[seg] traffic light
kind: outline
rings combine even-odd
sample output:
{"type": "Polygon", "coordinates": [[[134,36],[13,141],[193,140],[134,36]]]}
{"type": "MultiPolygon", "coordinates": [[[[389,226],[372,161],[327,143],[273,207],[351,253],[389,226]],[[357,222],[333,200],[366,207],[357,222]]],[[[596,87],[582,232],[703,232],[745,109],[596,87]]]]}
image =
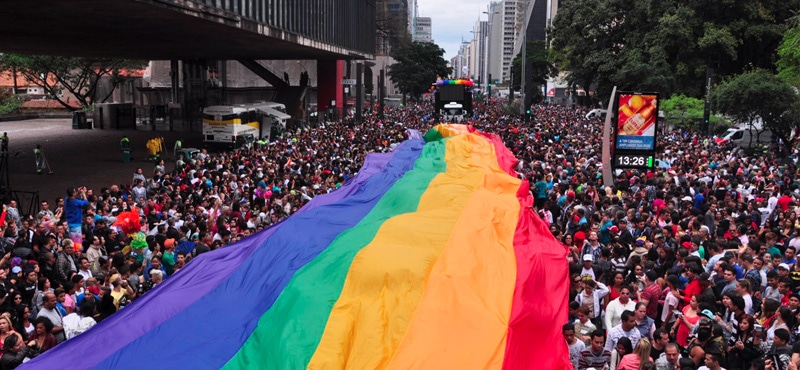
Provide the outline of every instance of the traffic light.
{"type": "Polygon", "coordinates": [[[527,110],[526,108],[525,118],[524,116],[525,122],[530,122],[531,114],[531,110],[529,107],[527,110]]]}

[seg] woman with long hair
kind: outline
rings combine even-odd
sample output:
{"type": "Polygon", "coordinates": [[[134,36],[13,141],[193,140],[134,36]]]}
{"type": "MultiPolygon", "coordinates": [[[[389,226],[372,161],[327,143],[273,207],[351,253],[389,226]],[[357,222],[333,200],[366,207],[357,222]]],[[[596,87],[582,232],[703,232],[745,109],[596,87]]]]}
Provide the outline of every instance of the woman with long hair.
{"type": "Polygon", "coordinates": [[[101,287],[100,302],[97,309],[98,310],[97,315],[95,318],[98,323],[113,314],[117,311],[116,307],[114,304],[114,299],[111,295],[111,289],[106,286],[101,287]]]}
{"type": "Polygon", "coordinates": [[[32,301],[32,305],[33,312],[37,314],[42,309],[43,305],[43,300],[44,294],[48,292],[52,292],[51,283],[47,277],[42,276],[38,278],[37,284],[37,288],[32,301]]]}
{"type": "Polygon", "coordinates": [[[738,292],[731,290],[722,295],[722,304],[725,309],[724,313],[721,315],[715,315],[715,320],[722,326],[726,342],[730,341],[733,333],[737,331],[735,325],[744,313],[745,302],[742,296],[738,292]]]}
{"type": "Polygon", "coordinates": [[[751,362],[761,356],[760,346],[754,344],[755,338],[753,328],[756,323],[755,319],[749,315],[743,315],[739,323],[738,331],[731,344],[728,348],[729,353],[728,370],[749,370],[751,367],[751,362]]]}
{"type": "MultiPolygon", "coordinates": [[[[19,336],[20,340],[23,340],[22,336],[14,330],[13,324],[9,314],[5,313],[0,315],[0,342],[2,342],[9,336],[15,335],[19,336]]],[[[1,351],[0,355],[2,355],[1,351]]]]}
{"type": "Polygon", "coordinates": [[[617,370],[619,365],[621,361],[624,356],[633,352],[633,347],[630,339],[626,337],[623,337],[618,340],[616,347],[613,350],[611,355],[610,366],[610,370],[617,370]]]}
{"type": "Polygon", "coordinates": [[[761,313],[756,315],[757,320],[759,324],[762,324],[765,328],[769,328],[776,319],[777,315],[777,312],[780,307],[780,302],[771,298],[767,298],[762,301],[761,313]]]}
{"type": "Polygon", "coordinates": [[[638,342],[632,353],[624,355],[617,368],[617,370],[639,370],[640,364],[651,361],[650,354],[652,346],[649,340],[643,337],[638,342]]]}
{"type": "Polygon", "coordinates": [[[625,284],[625,277],[624,273],[620,272],[614,272],[612,275],[611,285],[609,287],[609,294],[606,296],[604,304],[604,309],[610,301],[617,299],[620,295],[620,291],[623,287],[623,286],[627,287],[625,284]]]}
{"type": "Polygon", "coordinates": [[[690,304],[683,308],[682,313],[677,318],[674,325],[670,331],[670,335],[675,335],[677,343],[684,347],[688,346],[688,337],[691,330],[697,323],[700,319],[699,312],[699,304],[696,295],[691,297],[690,304]]]}
{"type": "Polygon", "coordinates": [[[30,313],[31,315],[30,307],[24,304],[17,306],[17,322],[15,326],[15,330],[22,335],[25,340],[30,339],[32,334],[35,329],[35,326],[30,319],[30,313]]]}
{"type": "Polygon", "coordinates": [[[780,306],[774,319],[769,327],[765,326],[767,329],[766,341],[770,346],[773,342],[775,331],[778,329],[784,329],[791,332],[789,324],[792,319],[792,312],[790,308],[786,306],[780,306]]]}

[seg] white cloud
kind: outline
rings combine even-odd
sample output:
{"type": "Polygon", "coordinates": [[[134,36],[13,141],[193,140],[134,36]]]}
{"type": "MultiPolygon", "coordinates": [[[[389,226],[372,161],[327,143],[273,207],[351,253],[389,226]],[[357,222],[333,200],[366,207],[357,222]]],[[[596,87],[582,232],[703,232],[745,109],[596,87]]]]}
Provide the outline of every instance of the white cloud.
{"type": "Polygon", "coordinates": [[[418,15],[432,18],[432,35],[434,42],[445,50],[445,59],[449,59],[457,55],[462,39],[469,42],[473,37],[472,30],[479,19],[487,20],[486,15],[481,13],[486,11],[489,4],[488,0],[418,0],[418,15]]]}

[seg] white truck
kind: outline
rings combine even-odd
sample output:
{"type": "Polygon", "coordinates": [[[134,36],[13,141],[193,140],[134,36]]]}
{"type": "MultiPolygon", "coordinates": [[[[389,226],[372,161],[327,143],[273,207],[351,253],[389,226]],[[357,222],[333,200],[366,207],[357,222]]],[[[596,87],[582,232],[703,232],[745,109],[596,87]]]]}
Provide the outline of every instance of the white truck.
{"type": "Polygon", "coordinates": [[[462,122],[465,114],[464,109],[462,104],[455,102],[451,102],[444,105],[444,109],[442,111],[443,117],[449,122],[462,122]]]}

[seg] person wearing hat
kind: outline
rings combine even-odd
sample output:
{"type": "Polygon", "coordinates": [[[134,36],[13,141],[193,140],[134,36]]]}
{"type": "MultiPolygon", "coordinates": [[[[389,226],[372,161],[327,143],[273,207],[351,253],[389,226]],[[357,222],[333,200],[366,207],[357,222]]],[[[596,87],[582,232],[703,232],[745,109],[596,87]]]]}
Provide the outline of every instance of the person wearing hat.
{"type": "Polygon", "coordinates": [[[584,254],[582,257],[582,270],[580,274],[581,278],[589,277],[592,280],[597,280],[597,276],[600,274],[596,272],[596,269],[593,265],[593,258],[591,254],[584,254]]]}
{"type": "Polygon", "coordinates": [[[634,256],[638,256],[642,258],[648,255],[651,244],[648,242],[647,237],[641,236],[635,240],[634,249],[630,254],[629,259],[634,256]]]}

